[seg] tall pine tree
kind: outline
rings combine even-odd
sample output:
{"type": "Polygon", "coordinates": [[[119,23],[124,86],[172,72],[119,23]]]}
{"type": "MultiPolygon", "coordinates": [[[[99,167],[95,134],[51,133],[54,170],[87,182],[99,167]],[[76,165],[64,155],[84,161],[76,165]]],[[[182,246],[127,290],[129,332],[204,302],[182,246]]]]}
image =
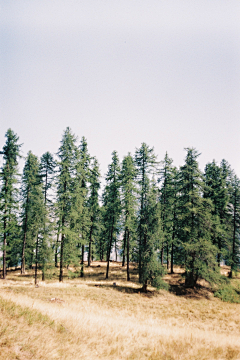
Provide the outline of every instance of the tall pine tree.
{"type": "Polygon", "coordinates": [[[188,287],[195,287],[198,279],[204,279],[212,283],[217,282],[220,276],[217,270],[216,255],[217,251],[216,247],[212,244],[211,239],[212,217],[211,218],[212,204],[210,199],[203,198],[204,186],[202,175],[198,167],[197,159],[200,154],[193,148],[187,148],[187,153],[185,163],[180,169],[180,210],[181,214],[180,221],[180,229],[179,234],[185,254],[185,259],[184,260],[186,272],[185,285],[188,287]]]}
{"type": "MultiPolygon", "coordinates": [[[[21,146],[18,142],[19,138],[11,129],[8,129],[5,136],[6,138],[6,144],[4,145],[2,153],[3,157],[3,164],[0,177],[1,181],[0,200],[1,221],[2,225],[3,233],[3,278],[4,280],[6,277],[7,257],[11,258],[11,249],[16,248],[16,243],[18,240],[18,225],[17,221],[18,199],[17,195],[18,193],[17,185],[18,181],[18,159],[20,155],[19,151],[21,146]]],[[[14,259],[12,262],[15,263],[14,259]]]]}
{"type": "Polygon", "coordinates": [[[63,281],[63,268],[65,260],[72,254],[73,248],[72,243],[75,239],[75,235],[70,225],[72,221],[73,199],[74,180],[76,165],[76,153],[77,149],[76,144],[76,137],[72,134],[71,130],[68,126],[64,133],[58,153],[59,159],[59,170],[57,180],[57,204],[60,228],[59,227],[60,241],[60,267],[59,282],[63,281]]]}
{"type": "Polygon", "coordinates": [[[118,228],[118,224],[121,211],[120,190],[120,169],[118,156],[116,151],[113,151],[112,156],[112,161],[108,168],[108,172],[106,178],[106,186],[103,195],[103,199],[104,213],[103,217],[104,225],[104,232],[106,244],[107,256],[107,264],[106,279],[108,279],[109,273],[109,269],[110,257],[112,249],[113,243],[117,241],[118,228]]]}
{"type": "Polygon", "coordinates": [[[123,159],[121,173],[122,202],[123,214],[124,241],[123,248],[123,264],[124,266],[125,254],[125,249],[127,254],[127,281],[130,281],[130,273],[129,269],[130,257],[130,249],[131,245],[135,239],[136,227],[137,198],[136,177],[136,168],[132,157],[130,153],[123,159]]]}

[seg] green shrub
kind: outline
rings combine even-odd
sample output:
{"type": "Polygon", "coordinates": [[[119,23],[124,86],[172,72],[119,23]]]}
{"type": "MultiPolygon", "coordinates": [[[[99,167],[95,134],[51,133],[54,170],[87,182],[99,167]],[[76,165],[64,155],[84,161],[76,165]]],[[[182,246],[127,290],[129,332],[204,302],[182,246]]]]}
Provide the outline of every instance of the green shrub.
{"type": "Polygon", "coordinates": [[[77,272],[73,272],[70,270],[68,270],[68,277],[69,279],[73,279],[79,277],[79,273],[77,272]]]}
{"type": "Polygon", "coordinates": [[[236,303],[240,303],[240,291],[235,288],[230,284],[222,286],[214,293],[214,296],[219,298],[223,301],[225,302],[236,303]]]}

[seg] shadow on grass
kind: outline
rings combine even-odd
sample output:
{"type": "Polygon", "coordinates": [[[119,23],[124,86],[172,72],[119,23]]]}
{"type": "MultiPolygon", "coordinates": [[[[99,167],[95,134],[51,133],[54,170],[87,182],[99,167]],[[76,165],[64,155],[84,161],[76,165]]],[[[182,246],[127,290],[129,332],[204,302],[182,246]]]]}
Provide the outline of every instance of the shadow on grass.
{"type": "Polygon", "coordinates": [[[169,287],[169,291],[177,296],[181,296],[185,298],[194,299],[199,300],[204,298],[205,299],[210,300],[211,295],[211,291],[207,288],[203,286],[199,285],[193,288],[186,288],[184,284],[170,284],[169,287]]]}
{"type": "Polygon", "coordinates": [[[116,291],[120,292],[124,294],[137,294],[145,296],[149,298],[150,297],[152,297],[158,294],[159,293],[155,290],[147,290],[147,292],[143,292],[141,285],[139,283],[139,288],[135,288],[128,286],[115,285],[107,283],[105,284],[88,284],[89,287],[96,287],[104,289],[109,288],[107,289],[112,289],[116,291]]]}

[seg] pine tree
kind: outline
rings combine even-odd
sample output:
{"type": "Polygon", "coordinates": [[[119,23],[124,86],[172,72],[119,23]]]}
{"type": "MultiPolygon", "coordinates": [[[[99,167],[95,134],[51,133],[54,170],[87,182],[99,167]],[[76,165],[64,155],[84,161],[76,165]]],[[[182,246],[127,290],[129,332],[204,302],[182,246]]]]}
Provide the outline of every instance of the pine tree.
{"type": "Polygon", "coordinates": [[[179,252],[178,236],[178,229],[179,225],[178,223],[179,195],[179,184],[178,182],[179,172],[175,166],[172,170],[172,194],[171,192],[172,198],[172,228],[171,249],[171,274],[175,273],[174,272],[173,268],[174,262],[174,253],[178,254],[180,251],[179,252]],[[178,251],[174,251],[177,249],[178,251]]]}
{"type": "Polygon", "coordinates": [[[212,242],[218,249],[217,259],[219,267],[221,259],[225,251],[225,256],[228,246],[228,207],[229,199],[228,188],[226,183],[229,172],[229,166],[225,166],[227,162],[223,161],[223,167],[217,165],[215,161],[211,162],[213,163],[208,163],[205,168],[204,178],[205,182],[204,194],[204,198],[210,198],[213,204],[212,215],[212,227],[211,238],[212,242]]]}
{"type": "Polygon", "coordinates": [[[90,193],[88,201],[88,205],[90,220],[89,239],[88,262],[88,266],[92,265],[91,264],[92,255],[93,251],[92,249],[93,239],[98,236],[100,228],[99,225],[99,216],[100,210],[98,198],[99,197],[98,192],[100,188],[100,175],[99,166],[98,162],[96,158],[92,158],[92,159],[89,178],[90,188],[89,186],[90,193]]]}
{"type": "Polygon", "coordinates": [[[85,246],[88,237],[90,224],[89,211],[87,204],[88,198],[88,190],[89,172],[89,168],[90,156],[88,152],[86,139],[83,136],[80,145],[77,152],[76,170],[76,174],[74,180],[74,207],[73,205],[74,213],[74,219],[73,229],[76,235],[77,246],[81,249],[81,277],[85,276],[84,275],[84,258],[85,246]]]}
{"type": "Polygon", "coordinates": [[[148,195],[150,181],[149,176],[156,165],[156,157],[154,153],[154,149],[149,147],[149,146],[143,142],[141,148],[137,149],[135,153],[135,162],[137,170],[137,177],[139,189],[139,197],[140,207],[138,223],[138,252],[139,274],[139,278],[140,284],[142,281],[142,253],[144,249],[146,243],[146,239],[144,237],[144,217],[145,209],[147,198],[147,193],[148,195]]]}
{"type": "Polygon", "coordinates": [[[143,218],[142,221],[143,241],[141,254],[142,258],[141,280],[140,281],[143,285],[143,291],[146,292],[149,284],[157,288],[167,288],[166,283],[161,279],[166,272],[165,268],[162,266],[158,259],[157,252],[162,242],[161,239],[162,238],[160,204],[158,200],[158,193],[159,191],[153,181],[148,188],[145,198],[145,202],[142,215],[143,218]]]}
{"type": "Polygon", "coordinates": [[[216,254],[217,250],[211,241],[211,231],[212,223],[211,219],[212,203],[210,199],[203,198],[204,186],[201,173],[198,167],[197,159],[200,154],[193,148],[188,148],[185,163],[180,169],[180,183],[181,187],[180,192],[180,213],[181,211],[180,223],[181,227],[179,233],[185,255],[185,266],[186,272],[185,285],[188,287],[192,287],[196,286],[197,280],[202,278],[212,283],[217,282],[220,278],[219,272],[217,271],[216,254]]]}
{"type": "Polygon", "coordinates": [[[233,272],[236,272],[238,270],[240,258],[240,181],[238,177],[232,172],[231,177],[230,198],[231,220],[230,237],[231,241],[230,246],[230,257],[229,255],[231,268],[229,275],[231,279],[233,276],[233,272]]]}
{"type": "MultiPolygon", "coordinates": [[[[18,192],[17,188],[18,178],[17,180],[18,170],[18,159],[20,155],[19,153],[21,145],[18,143],[19,137],[10,129],[8,129],[5,136],[6,138],[6,142],[1,153],[4,161],[3,166],[1,170],[1,182],[0,201],[1,219],[3,234],[3,279],[7,278],[6,277],[6,273],[7,261],[11,259],[11,251],[17,246],[15,246],[18,240],[18,226],[17,219],[18,201],[17,196],[18,192]]],[[[13,258],[13,263],[15,262],[13,258]]]]}
{"type": "Polygon", "coordinates": [[[133,158],[130,153],[123,159],[121,173],[122,202],[123,214],[124,241],[123,248],[123,265],[124,267],[125,255],[125,247],[127,251],[127,281],[130,281],[129,262],[130,264],[130,248],[135,238],[136,228],[136,221],[137,201],[136,194],[137,192],[135,180],[136,180],[136,169],[133,158]]]}
{"type": "Polygon", "coordinates": [[[34,259],[34,251],[36,256],[36,268],[38,263],[38,259],[39,237],[43,235],[43,226],[45,219],[45,209],[44,204],[42,184],[39,170],[39,162],[37,157],[30,151],[27,157],[23,172],[22,183],[22,203],[23,213],[22,217],[23,231],[22,256],[21,269],[21,273],[24,274],[25,272],[25,263],[27,258],[28,266],[32,266],[34,259]]]}
{"type": "Polygon", "coordinates": [[[51,208],[53,208],[53,204],[52,201],[48,195],[51,188],[52,188],[54,179],[56,164],[51,153],[47,152],[42,155],[40,162],[40,175],[42,179],[44,199],[45,211],[46,215],[44,224],[44,232],[41,246],[42,270],[42,280],[45,281],[45,266],[46,260],[50,261],[50,249],[47,243],[49,239],[51,234],[52,228],[49,218],[50,216],[51,208]]]}
{"type": "Polygon", "coordinates": [[[167,153],[166,153],[160,172],[161,175],[160,180],[162,184],[160,191],[161,214],[163,234],[163,241],[161,253],[161,262],[163,266],[164,254],[164,246],[166,249],[167,269],[169,269],[169,257],[170,249],[172,244],[173,236],[173,225],[174,211],[173,206],[175,197],[174,176],[174,170],[172,164],[173,160],[169,158],[167,153]]]}
{"type": "Polygon", "coordinates": [[[113,151],[112,156],[112,163],[108,167],[108,172],[106,178],[106,186],[103,195],[103,200],[104,212],[103,216],[104,230],[105,239],[106,243],[107,257],[107,263],[106,280],[109,275],[109,265],[111,252],[114,241],[117,242],[118,223],[121,211],[120,190],[120,169],[118,156],[116,151],[113,151]]]}
{"type": "Polygon", "coordinates": [[[57,202],[58,214],[60,222],[60,227],[59,231],[60,237],[60,270],[59,281],[63,281],[63,268],[64,262],[67,257],[71,255],[73,250],[72,241],[74,242],[75,238],[75,234],[71,228],[73,204],[73,198],[74,180],[76,165],[76,153],[77,149],[76,144],[76,138],[72,133],[69,127],[67,127],[64,133],[58,153],[60,159],[59,164],[59,171],[57,179],[57,202]]]}

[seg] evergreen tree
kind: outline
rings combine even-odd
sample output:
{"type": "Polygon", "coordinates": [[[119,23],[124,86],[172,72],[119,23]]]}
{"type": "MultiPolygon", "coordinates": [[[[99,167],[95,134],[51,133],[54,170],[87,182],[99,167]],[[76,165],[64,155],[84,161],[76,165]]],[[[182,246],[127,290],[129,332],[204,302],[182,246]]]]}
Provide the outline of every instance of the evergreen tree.
{"type": "Polygon", "coordinates": [[[240,256],[240,181],[238,177],[232,172],[231,177],[230,198],[231,220],[231,228],[230,237],[231,241],[230,246],[230,255],[229,257],[231,270],[228,276],[232,278],[234,272],[238,271],[240,256]]]}
{"type": "Polygon", "coordinates": [[[106,244],[107,256],[107,263],[106,280],[109,275],[109,265],[111,252],[114,241],[117,242],[118,225],[119,217],[121,212],[120,189],[120,169],[118,156],[116,151],[113,151],[112,156],[112,163],[108,167],[108,172],[106,178],[106,186],[103,195],[103,200],[104,212],[103,216],[104,226],[104,232],[106,244]]]}
{"type": "Polygon", "coordinates": [[[166,153],[160,172],[161,175],[160,180],[162,184],[160,191],[161,214],[163,234],[163,240],[161,254],[161,263],[163,266],[164,254],[164,246],[166,250],[167,269],[169,269],[169,257],[170,249],[172,244],[173,232],[173,216],[174,218],[173,209],[173,205],[175,196],[174,177],[174,170],[172,164],[173,160],[169,158],[167,153],[166,153]]]}
{"type": "Polygon", "coordinates": [[[76,235],[77,246],[81,248],[81,277],[85,276],[84,275],[84,259],[85,245],[87,241],[89,230],[90,223],[89,214],[87,203],[88,199],[88,189],[89,171],[89,167],[90,157],[88,152],[86,139],[83,136],[80,145],[77,152],[76,171],[76,175],[74,181],[74,207],[73,205],[74,213],[74,221],[73,228],[76,235]]]}
{"type": "Polygon", "coordinates": [[[8,129],[5,136],[6,138],[6,143],[3,148],[2,154],[4,162],[1,171],[1,179],[0,202],[1,218],[3,237],[3,279],[7,278],[6,277],[6,273],[7,261],[11,260],[12,264],[17,264],[15,259],[12,258],[13,252],[17,255],[13,249],[17,250],[16,249],[16,245],[18,242],[18,224],[17,220],[18,200],[17,196],[18,192],[17,185],[18,181],[17,177],[18,173],[18,160],[20,147],[22,145],[18,144],[19,137],[10,129],[8,129]]]}
{"type": "Polygon", "coordinates": [[[42,179],[43,187],[44,200],[45,210],[46,215],[44,224],[44,232],[41,246],[42,270],[42,280],[45,281],[45,266],[46,260],[50,261],[50,257],[51,253],[50,248],[48,245],[48,241],[50,237],[52,229],[52,225],[49,218],[50,216],[51,208],[53,208],[53,204],[50,197],[48,196],[49,192],[53,185],[54,178],[55,172],[56,164],[51,153],[47,152],[42,155],[40,165],[40,175],[42,179]]]}
{"type": "Polygon", "coordinates": [[[179,184],[178,182],[179,172],[175,166],[172,170],[172,194],[171,192],[172,198],[171,197],[172,203],[172,228],[171,249],[171,274],[173,274],[174,273],[173,268],[175,255],[177,255],[181,252],[180,249],[178,239],[178,230],[179,224],[178,220],[179,200],[179,184]]]}
{"type": "Polygon", "coordinates": [[[130,281],[129,263],[130,261],[130,248],[135,238],[136,228],[136,218],[137,202],[136,193],[137,191],[135,182],[136,176],[136,169],[133,158],[130,153],[123,159],[121,173],[122,200],[123,216],[124,237],[123,252],[123,267],[125,260],[125,247],[127,251],[127,281],[130,281]]]}
{"type": "Polygon", "coordinates": [[[225,161],[223,163],[224,169],[222,166],[218,166],[214,160],[212,163],[208,163],[205,168],[204,181],[205,179],[204,198],[210,198],[213,204],[212,213],[212,227],[211,238],[212,242],[218,249],[217,260],[218,258],[218,265],[220,266],[221,257],[224,255],[225,250],[225,257],[228,246],[228,209],[229,197],[227,185],[226,183],[229,171],[225,161]]]}
{"type": "Polygon", "coordinates": [[[142,223],[143,239],[142,250],[141,254],[142,258],[141,280],[140,281],[143,285],[143,291],[146,292],[148,284],[149,284],[157,288],[167,288],[166,283],[162,279],[163,275],[166,273],[165,269],[161,264],[158,259],[157,252],[160,246],[162,237],[161,222],[160,204],[158,200],[158,190],[153,181],[148,188],[147,193],[145,197],[145,202],[142,215],[143,216],[142,223]]]}
{"type": "Polygon", "coordinates": [[[146,240],[144,237],[144,221],[145,208],[147,200],[147,193],[148,195],[150,181],[149,176],[152,171],[156,165],[156,157],[153,148],[151,148],[146,144],[142,142],[142,146],[136,150],[135,155],[135,162],[137,170],[137,177],[139,189],[138,188],[139,195],[140,209],[139,213],[138,226],[138,252],[139,274],[139,280],[142,284],[142,260],[143,262],[142,255],[143,251],[146,244],[146,240]]]}
{"type": "MultiPolygon", "coordinates": [[[[99,261],[104,261],[104,256],[106,253],[106,243],[105,239],[107,236],[107,229],[104,225],[104,221],[105,215],[106,214],[104,206],[103,205],[99,207],[98,217],[98,233],[96,237],[95,235],[95,249],[97,258],[101,260],[99,261]]],[[[104,199],[104,192],[102,198],[104,199]]]]}
{"type": "Polygon", "coordinates": [[[122,265],[124,266],[125,260],[125,250],[127,250],[127,281],[130,281],[129,263],[130,261],[130,251],[132,246],[135,239],[136,227],[137,198],[137,190],[135,181],[137,173],[133,158],[129,152],[128,155],[124,157],[122,164],[121,175],[122,199],[123,217],[124,239],[123,248],[123,261],[122,265]]]}
{"type": "Polygon", "coordinates": [[[71,227],[73,206],[73,198],[74,180],[76,165],[76,153],[77,149],[76,144],[76,138],[72,133],[69,127],[67,127],[64,133],[58,153],[60,159],[59,164],[59,171],[57,181],[57,203],[58,213],[60,224],[59,235],[60,233],[60,270],[59,281],[63,281],[63,267],[64,263],[68,257],[72,254],[73,248],[72,243],[75,239],[75,234],[71,227]]]}
{"type": "Polygon", "coordinates": [[[23,231],[22,256],[21,269],[21,273],[24,274],[25,272],[25,264],[27,260],[29,266],[32,266],[34,259],[34,251],[36,256],[36,266],[37,268],[38,260],[39,236],[43,236],[43,226],[45,219],[45,209],[44,204],[42,184],[39,170],[39,162],[37,157],[30,151],[27,157],[23,172],[22,185],[22,201],[23,213],[22,217],[23,231]]]}
{"type": "Polygon", "coordinates": [[[93,239],[98,236],[100,228],[99,225],[99,216],[100,210],[98,198],[98,192],[100,188],[100,175],[99,166],[98,162],[96,158],[92,158],[92,159],[89,178],[90,188],[90,195],[88,201],[88,205],[90,220],[89,240],[88,261],[88,266],[92,265],[91,264],[92,255],[93,251],[92,249],[93,239]]]}
{"type": "Polygon", "coordinates": [[[203,198],[204,186],[201,173],[198,167],[197,159],[200,154],[193,148],[188,148],[185,163],[180,169],[180,183],[181,187],[180,192],[180,213],[181,211],[180,223],[181,227],[179,233],[180,238],[184,249],[185,257],[185,266],[186,272],[185,285],[188,287],[194,287],[196,284],[198,279],[202,278],[212,283],[217,282],[221,276],[217,270],[216,255],[217,250],[211,241],[211,230],[212,224],[211,219],[212,203],[210,199],[203,198]]]}

